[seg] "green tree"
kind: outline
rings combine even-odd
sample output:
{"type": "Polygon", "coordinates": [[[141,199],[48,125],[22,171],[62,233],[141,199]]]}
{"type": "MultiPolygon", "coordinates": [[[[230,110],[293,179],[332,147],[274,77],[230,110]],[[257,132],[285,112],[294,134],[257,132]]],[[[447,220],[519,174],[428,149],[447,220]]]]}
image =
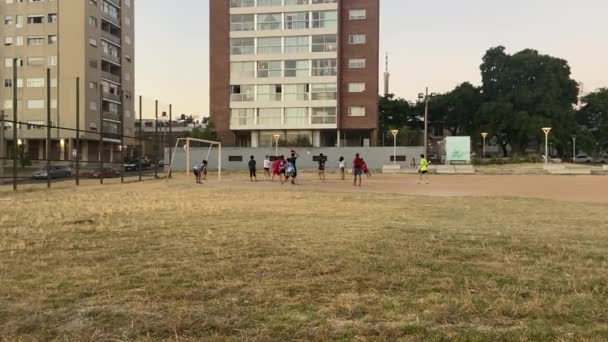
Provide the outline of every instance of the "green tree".
{"type": "Polygon", "coordinates": [[[451,133],[451,135],[472,134],[475,130],[477,122],[476,117],[482,101],[480,89],[467,82],[458,85],[453,91],[433,97],[429,104],[429,121],[431,125],[440,125],[451,133]]]}
{"type": "Polygon", "coordinates": [[[212,121],[209,121],[206,128],[195,127],[191,132],[187,132],[183,133],[182,137],[187,138],[192,138],[205,140],[216,141],[218,140],[214,125],[212,121]]]}
{"type": "Polygon", "coordinates": [[[379,124],[381,144],[390,144],[386,141],[392,141],[392,136],[388,131],[392,129],[397,129],[404,130],[404,126],[413,129],[420,129],[421,127],[420,108],[417,109],[415,104],[413,104],[402,98],[398,98],[393,94],[389,94],[386,96],[381,96],[379,99],[379,124]]]}
{"type": "Polygon", "coordinates": [[[588,132],[588,136],[591,136],[599,150],[598,152],[604,152],[608,151],[608,88],[603,88],[589,94],[582,98],[582,106],[577,114],[577,122],[588,132]]]}
{"type": "Polygon", "coordinates": [[[567,61],[547,55],[541,55],[536,50],[527,49],[512,55],[507,54],[504,47],[501,46],[488,50],[481,65],[482,83],[481,89],[483,100],[479,113],[479,124],[487,126],[500,143],[504,154],[507,155],[507,145],[511,146],[514,152],[523,152],[530,142],[540,142],[542,137],[541,127],[547,125],[554,128],[552,139],[561,155],[569,143],[570,135],[577,131],[573,110],[578,98],[578,83],[571,78],[571,71],[567,61]]]}

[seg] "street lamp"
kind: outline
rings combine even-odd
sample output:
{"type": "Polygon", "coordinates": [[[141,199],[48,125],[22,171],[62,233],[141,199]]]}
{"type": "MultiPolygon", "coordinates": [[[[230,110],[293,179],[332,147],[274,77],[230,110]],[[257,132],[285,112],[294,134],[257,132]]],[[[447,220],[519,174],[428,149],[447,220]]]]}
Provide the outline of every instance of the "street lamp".
{"type": "Polygon", "coordinates": [[[483,139],[482,155],[482,159],[485,158],[486,142],[486,141],[488,134],[487,132],[482,132],[481,135],[483,139]]]}
{"type": "Polygon", "coordinates": [[[576,135],[572,135],[571,137],[573,141],[573,163],[576,163],[576,139],[577,139],[576,135]]]}
{"type": "Polygon", "coordinates": [[[547,127],[545,127],[541,129],[544,132],[545,136],[545,163],[547,166],[549,157],[548,152],[548,136],[552,129],[553,128],[547,127]]]}
{"type": "Polygon", "coordinates": [[[397,143],[396,145],[397,140],[397,136],[399,132],[399,130],[393,129],[394,130],[390,130],[394,138],[394,146],[393,161],[395,166],[397,162],[396,158],[397,150],[397,143]]]}
{"type": "Polygon", "coordinates": [[[419,93],[418,98],[420,100],[424,100],[425,102],[424,124],[424,151],[425,157],[429,158],[428,157],[428,120],[429,102],[430,98],[436,95],[435,93],[431,93],[429,96],[429,91],[427,86],[426,89],[425,93],[419,93]]]}
{"type": "Polygon", "coordinates": [[[273,137],[274,138],[276,147],[275,152],[275,157],[278,157],[278,149],[279,141],[281,136],[278,134],[274,134],[273,137]]]}

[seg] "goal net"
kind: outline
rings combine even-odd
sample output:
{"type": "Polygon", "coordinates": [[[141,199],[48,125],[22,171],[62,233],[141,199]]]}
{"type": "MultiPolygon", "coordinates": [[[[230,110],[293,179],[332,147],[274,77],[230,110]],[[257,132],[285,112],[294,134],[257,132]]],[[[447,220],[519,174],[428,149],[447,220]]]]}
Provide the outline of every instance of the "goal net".
{"type": "Polygon", "coordinates": [[[186,174],[190,175],[195,165],[203,163],[203,161],[207,161],[207,166],[208,172],[217,171],[218,180],[221,180],[222,162],[222,146],[220,142],[191,138],[178,138],[171,157],[169,168],[167,174],[168,179],[172,172],[178,170],[178,171],[185,170],[186,174]]]}

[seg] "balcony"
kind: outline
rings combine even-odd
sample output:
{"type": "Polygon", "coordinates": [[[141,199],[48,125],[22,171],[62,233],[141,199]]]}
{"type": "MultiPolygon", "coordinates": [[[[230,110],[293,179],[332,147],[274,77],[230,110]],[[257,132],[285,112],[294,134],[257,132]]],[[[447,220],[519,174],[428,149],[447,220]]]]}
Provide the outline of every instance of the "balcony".
{"type": "Polygon", "coordinates": [[[121,98],[120,95],[116,94],[109,93],[104,91],[102,94],[102,98],[108,100],[110,100],[116,102],[121,102],[121,98]]]}
{"type": "Polygon", "coordinates": [[[117,45],[121,45],[121,39],[120,37],[113,34],[102,29],[101,32],[101,37],[117,45]]]}
{"type": "Polygon", "coordinates": [[[110,112],[104,111],[103,114],[103,118],[108,120],[117,121],[121,122],[121,115],[117,113],[110,112]]]}
{"type": "Polygon", "coordinates": [[[101,57],[106,60],[119,66],[121,65],[121,61],[120,57],[115,56],[108,53],[103,50],[105,49],[101,49],[101,57]]]}
{"type": "Polygon", "coordinates": [[[102,19],[103,19],[119,27],[120,27],[120,18],[114,17],[103,11],[101,11],[102,13],[102,19]]]}
{"type": "Polygon", "coordinates": [[[104,79],[120,84],[121,82],[121,77],[120,75],[116,75],[105,71],[102,71],[101,74],[102,79],[104,79]]]}
{"type": "Polygon", "coordinates": [[[120,0],[104,0],[114,5],[118,8],[120,8],[121,7],[120,2],[120,0]]]}

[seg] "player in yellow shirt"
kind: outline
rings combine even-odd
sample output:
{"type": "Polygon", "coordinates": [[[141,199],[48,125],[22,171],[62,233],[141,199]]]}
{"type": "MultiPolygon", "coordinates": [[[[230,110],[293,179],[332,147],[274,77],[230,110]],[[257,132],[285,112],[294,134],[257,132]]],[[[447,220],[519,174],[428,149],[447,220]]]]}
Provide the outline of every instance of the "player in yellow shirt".
{"type": "Polygon", "coordinates": [[[426,182],[426,184],[429,184],[428,173],[428,171],[429,163],[424,154],[421,154],[420,157],[419,169],[419,173],[420,177],[418,183],[419,185],[423,180],[423,178],[426,182]]]}

